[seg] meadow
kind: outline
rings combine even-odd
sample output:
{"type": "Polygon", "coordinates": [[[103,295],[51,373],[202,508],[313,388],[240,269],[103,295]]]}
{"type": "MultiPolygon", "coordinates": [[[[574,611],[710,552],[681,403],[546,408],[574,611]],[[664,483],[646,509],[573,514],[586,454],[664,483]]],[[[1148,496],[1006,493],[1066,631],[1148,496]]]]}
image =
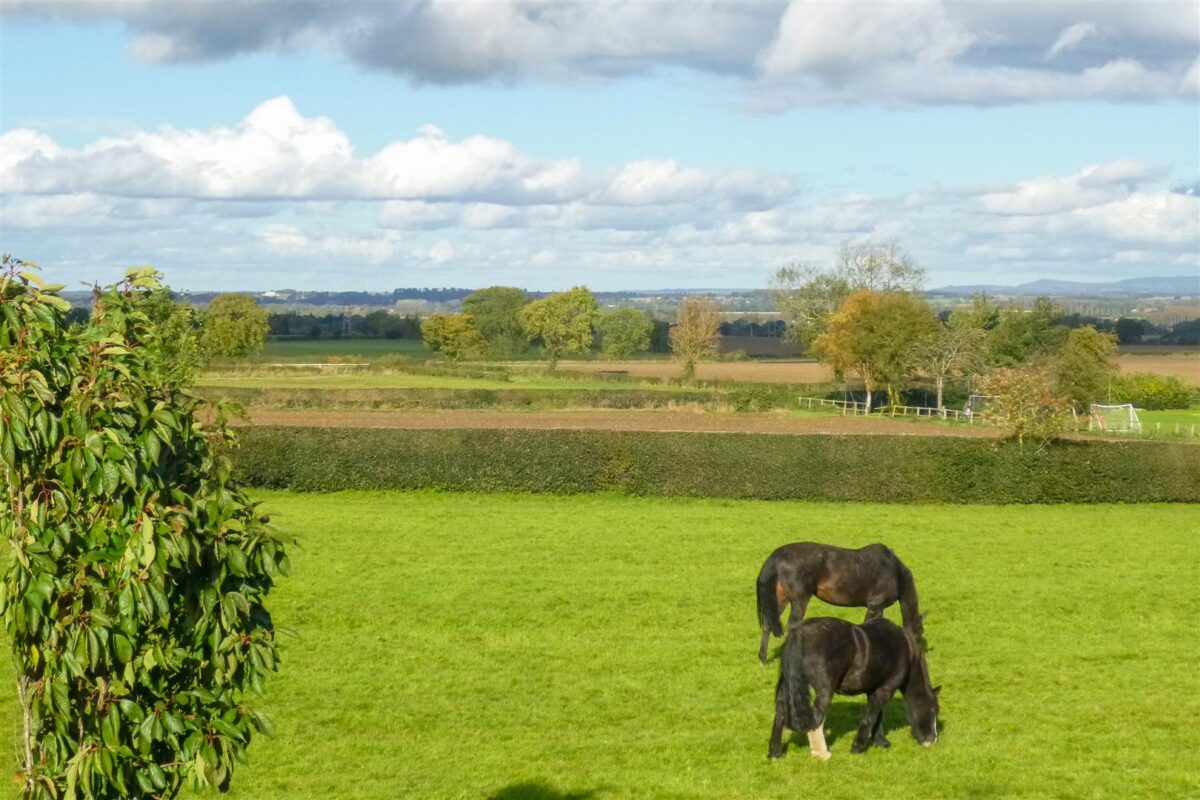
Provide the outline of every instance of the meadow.
{"type": "MultiPolygon", "coordinates": [[[[230,795],[237,798],[495,798],[506,800],[637,798],[920,797],[1179,798],[1200,794],[1193,727],[1200,711],[1194,631],[1200,608],[1199,512],[1192,505],[974,506],[830,504],[585,496],[425,493],[259,494],[278,525],[301,538],[294,575],[280,585],[273,609],[276,623],[296,633],[284,643],[284,665],[260,703],[274,718],[276,737],[256,739],[230,795]],[[929,751],[918,747],[907,730],[899,697],[886,712],[893,749],[854,757],[848,752],[863,698],[836,698],[829,722],[834,760],[824,765],[809,758],[801,734],[780,763],[766,761],[777,661],[759,667],[753,584],[762,559],[779,543],[808,538],[850,546],[885,540],[913,568],[927,612],[932,678],[942,686],[942,740],[929,751]]],[[[813,602],[809,613],[859,619],[862,613],[813,602]]],[[[6,729],[18,728],[11,687],[3,708],[6,729]]],[[[0,685],[12,687],[7,659],[0,685]]]]}

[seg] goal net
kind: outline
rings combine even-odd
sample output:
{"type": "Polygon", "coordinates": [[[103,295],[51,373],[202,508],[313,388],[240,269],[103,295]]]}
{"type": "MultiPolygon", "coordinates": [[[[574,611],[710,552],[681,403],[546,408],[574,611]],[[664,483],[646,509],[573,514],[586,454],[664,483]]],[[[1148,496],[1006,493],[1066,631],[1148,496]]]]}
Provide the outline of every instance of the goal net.
{"type": "Polygon", "coordinates": [[[988,406],[997,397],[993,395],[970,394],[966,402],[963,411],[964,416],[968,418],[981,418],[988,406]]]}
{"type": "Polygon", "coordinates": [[[1090,416],[1089,425],[1089,430],[1094,430],[1118,432],[1131,432],[1136,433],[1141,431],[1141,424],[1133,404],[1108,405],[1092,404],[1089,409],[1090,416]]]}

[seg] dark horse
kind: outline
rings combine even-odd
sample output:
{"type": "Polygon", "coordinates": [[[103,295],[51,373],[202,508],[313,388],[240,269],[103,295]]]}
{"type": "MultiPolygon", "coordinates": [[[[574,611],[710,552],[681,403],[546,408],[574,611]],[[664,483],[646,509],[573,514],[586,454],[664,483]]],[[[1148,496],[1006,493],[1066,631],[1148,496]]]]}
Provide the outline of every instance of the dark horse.
{"type": "Polygon", "coordinates": [[[890,549],[881,544],[873,544],[856,550],[809,542],[800,542],[782,546],[772,552],[761,568],[757,581],[757,605],[762,634],[759,657],[765,667],[770,635],[783,636],[780,616],[785,605],[792,603],[791,625],[802,619],[812,596],[836,606],[866,606],[868,610],[865,622],[881,617],[885,608],[900,600],[905,629],[923,643],[924,630],[913,575],[890,549]]]}
{"type": "Polygon", "coordinates": [[[883,709],[898,689],[903,693],[912,734],[921,745],[930,746],[938,740],[939,687],[932,687],[923,650],[909,633],[882,617],[858,625],[835,618],[814,618],[789,627],[789,635],[784,645],[776,694],[776,711],[769,746],[769,759],[783,757],[782,730],[806,731],[813,757],[826,761],[831,757],[824,736],[824,720],[834,694],[869,696],[867,707],[851,748],[851,753],[863,753],[872,745],[890,747],[883,729],[883,709]],[[809,701],[810,687],[815,698],[809,701]]]}

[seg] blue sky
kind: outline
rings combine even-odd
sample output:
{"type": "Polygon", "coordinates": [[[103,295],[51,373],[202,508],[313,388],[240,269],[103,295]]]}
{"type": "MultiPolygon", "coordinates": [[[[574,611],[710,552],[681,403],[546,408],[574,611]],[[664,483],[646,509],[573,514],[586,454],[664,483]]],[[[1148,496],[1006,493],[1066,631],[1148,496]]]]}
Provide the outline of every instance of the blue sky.
{"type": "Polygon", "coordinates": [[[409,4],[397,15],[376,4],[334,6],[279,0],[250,4],[191,3],[191,13],[174,13],[164,4],[6,3],[0,24],[0,242],[5,250],[42,263],[51,280],[114,280],[125,266],[150,262],[181,289],[372,288],[509,283],[547,290],[583,283],[598,289],[763,286],[774,268],[794,260],[828,262],[842,242],[896,239],[929,270],[931,284],[1196,274],[1200,261],[1200,108],[1200,25],[1195,4],[1030,6],[1017,15],[996,4],[882,3],[674,6],[587,6],[409,4]]]}

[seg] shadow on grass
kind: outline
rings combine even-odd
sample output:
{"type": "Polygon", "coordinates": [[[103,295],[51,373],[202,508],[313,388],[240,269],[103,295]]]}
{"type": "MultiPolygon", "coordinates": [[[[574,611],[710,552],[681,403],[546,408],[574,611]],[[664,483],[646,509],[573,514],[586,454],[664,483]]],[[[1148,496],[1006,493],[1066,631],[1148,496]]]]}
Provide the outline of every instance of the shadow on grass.
{"type": "MultiPolygon", "coordinates": [[[[853,740],[866,709],[866,702],[854,702],[835,699],[827,714],[824,726],[826,730],[826,743],[831,749],[842,737],[846,739],[845,751],[849,752],[849,744],[853,740]]],[[[903,699],[898,695],[884,708],[884,731],[890,740],[898,736],[911,736],[910,728],[906,715],[903,699]]],[[[808,742],[804,732],[793,732],[788,745],[789,750],[794,749],[798,752],[808,752],[808,742]]],[[[939,732],[944,727],[939,721],[939,732]]]]}
{"type": "Polygon", "coordinates": [[[561,792],[543,781],[528,781],[509,785],[488,796],[488,800],[590,800],[597,796],[597,790],[569,791],[561,792]]]}

